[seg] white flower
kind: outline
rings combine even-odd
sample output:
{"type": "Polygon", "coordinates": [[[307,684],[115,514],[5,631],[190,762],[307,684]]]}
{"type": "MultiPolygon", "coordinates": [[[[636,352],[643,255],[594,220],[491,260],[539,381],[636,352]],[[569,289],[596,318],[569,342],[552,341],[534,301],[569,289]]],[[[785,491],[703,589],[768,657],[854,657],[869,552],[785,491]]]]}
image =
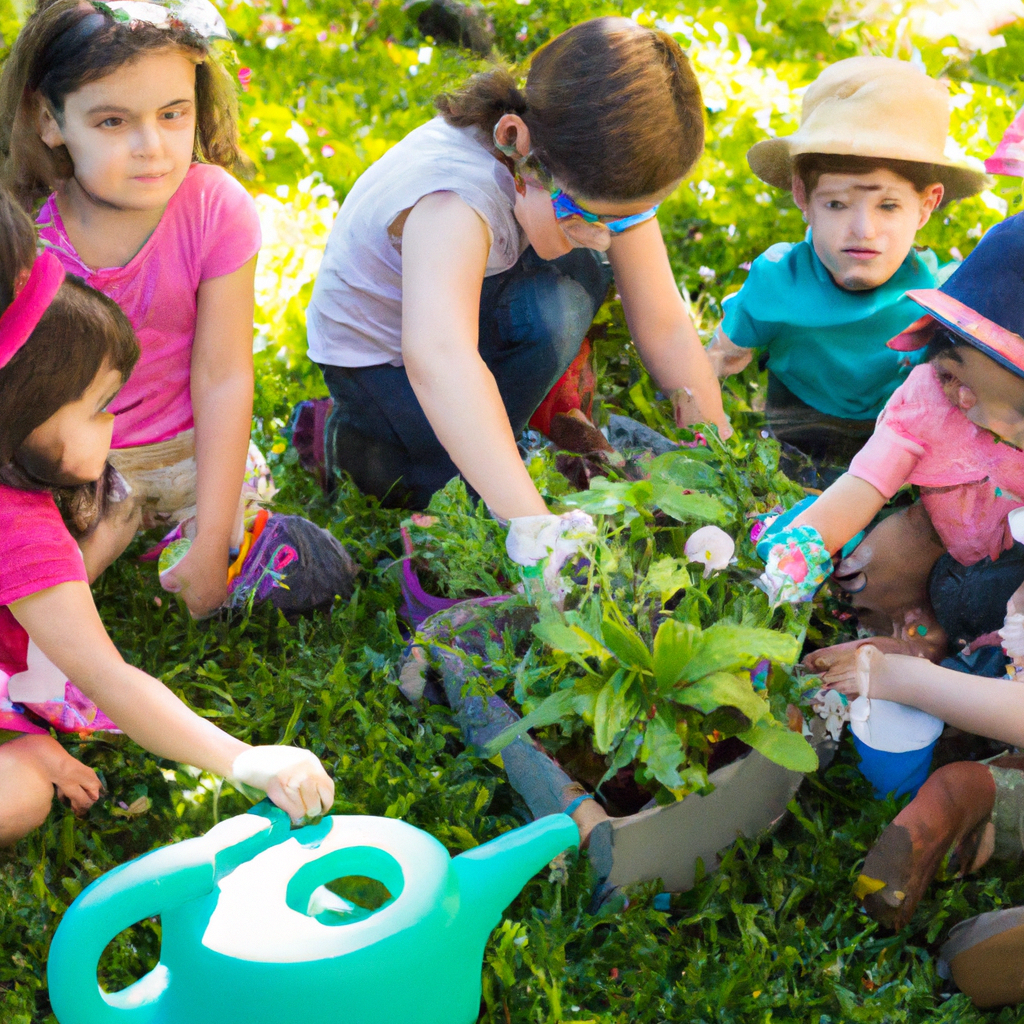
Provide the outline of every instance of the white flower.
{"type": "Polygon", "coordinates": [[[839,740],[844,722],[848,721],[850,717],[849,707],[846,698],[836,690],[825,690],[817,693],[812,699],[812,705],[817,714],[825,721],[826,730],[834,741],[839,740]]]}
{"type": "Polygon", "coordinates": [[[702,281],[709,283],[714,281],[716,277],[716,273],[714,269],[706,266],[701,266],[698,270],[698,275],[702,281]]]}
{"type": "Polygon", "coordinates": [[[713,572],[727,567],[735,553],[735,545],[733,539],[717,526],[705,526],[695,531],[687,540],[684,551],[689,561],[702,563],[705,567],[703,577],[708,578],[713,572]]]}

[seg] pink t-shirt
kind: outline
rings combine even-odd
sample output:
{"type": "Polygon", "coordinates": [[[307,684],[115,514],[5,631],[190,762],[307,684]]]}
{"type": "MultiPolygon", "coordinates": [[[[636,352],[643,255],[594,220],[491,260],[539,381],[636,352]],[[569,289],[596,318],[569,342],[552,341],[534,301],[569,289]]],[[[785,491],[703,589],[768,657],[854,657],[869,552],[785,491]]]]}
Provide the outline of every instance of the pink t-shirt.
{"type": "Polygon", "coordinates": [[[10,677],[27,669],[28,634],[13,616],[8,606],[19,599],[66,582],[78,581],[89,582],[80,550],[68,531],[49,491],[25,491],[0,484],[0,728],[39,732],[38,727],[28,725],[20,714],[12,710],[7,695],[7,683],[10,677]]]}
{"type": "Polygon", "coordinates": [[[118,303],[133,325],[143,353],[130,378],[114,403],[115,420],[112,446],[117,449],[166,441],[193,426],[190,386],[191,354],[197,319],[197,291],[202,281],[230,274],[244,265],[260,250],[261,236],[256,204],[240,183],[219,166],[194,163],[168,204],[157,227],[137,254],[123,267],[92,270],[83,264],[66,233],[53,195],[44,204],[37,219],[41,240],[57,254],[67,271],[77,275],[118,303]]]}
{"type": "Polygon", "coordinates": [[[1014,545],[1007,521],[1008,512],[1024,505],[1024,453],[970,422],[964,413],[948,400],[930,363],[916,366],[884,407],[871,438],[851,462],[849,472],[874,486],[888,499],[906,482],[919,486],[923,503],[935,528],[950,554],[961,564],[971,565],[987,556],[994,559],[1014,545]]]}

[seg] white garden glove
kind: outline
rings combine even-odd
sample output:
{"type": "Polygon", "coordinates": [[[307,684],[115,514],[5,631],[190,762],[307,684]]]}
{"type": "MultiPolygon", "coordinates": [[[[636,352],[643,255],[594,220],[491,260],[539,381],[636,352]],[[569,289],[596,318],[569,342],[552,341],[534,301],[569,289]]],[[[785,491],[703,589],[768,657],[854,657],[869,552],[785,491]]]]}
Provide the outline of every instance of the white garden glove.
{"type": "Polygon", "coordinates": [[[568,560],[581,549],[584,544],[596,536],[596,528],[590,515],[578,509],[558,516],[550,514],[514,518],[510,520],[506,549],[510,558],[524,569],[523,576],[528,588],[531,580],[540,578],[548,592],[557,603],[564,599],[566,591],[559,578],[559,573],[568,560]]]}
{"type": "Polygon", "coordinates": [[[237,756],[232,765],[231,780],[261,790],[296,823],[305,818],[314,818],[329,812],[334,803],[334,783],[325,771],[319,759],[310,751],[298,747],[273,745],[251,747],[237,756]]]}

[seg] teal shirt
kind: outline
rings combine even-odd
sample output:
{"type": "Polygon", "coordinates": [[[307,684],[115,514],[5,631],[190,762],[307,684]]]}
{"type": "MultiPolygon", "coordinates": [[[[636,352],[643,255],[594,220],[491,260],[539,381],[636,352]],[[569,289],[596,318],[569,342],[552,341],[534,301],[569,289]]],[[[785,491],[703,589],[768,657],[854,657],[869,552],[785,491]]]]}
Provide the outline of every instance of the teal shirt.
{"type": "Polygon", "coordinates": [[[959,264],[951,263],[941,269],[932,250],[912,250],[893,276],[881,286],[867,291],[850,291],[840,288],[814,252],[809,231],[803,243],[776,243],[754,261],[742,290],[725,300],[722,332],[737,346],[767,351],[769,369],[799,399],[822,413],[846,419],[873,420],[924,353],[899,353],[885,347],[887,342],[924,314],[922,309],[904,295],[907,290],[938,287],[959,264]]]}

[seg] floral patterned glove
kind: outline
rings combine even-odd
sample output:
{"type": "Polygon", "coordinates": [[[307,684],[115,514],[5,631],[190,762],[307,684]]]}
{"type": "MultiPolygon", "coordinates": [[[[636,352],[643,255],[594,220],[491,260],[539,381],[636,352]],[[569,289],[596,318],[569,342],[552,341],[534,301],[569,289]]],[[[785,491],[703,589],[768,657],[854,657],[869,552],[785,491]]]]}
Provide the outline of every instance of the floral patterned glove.
{"type": "Polygon", "coordinates": [[[768,541],[758,545],[758,553],[765,557],[766,569],[757,583],[766,593],[772,606],[782,603],[797,603],[809,601],[832,572],[832,559],[819,532],[809,524],[781,530],[768,541]]]}

